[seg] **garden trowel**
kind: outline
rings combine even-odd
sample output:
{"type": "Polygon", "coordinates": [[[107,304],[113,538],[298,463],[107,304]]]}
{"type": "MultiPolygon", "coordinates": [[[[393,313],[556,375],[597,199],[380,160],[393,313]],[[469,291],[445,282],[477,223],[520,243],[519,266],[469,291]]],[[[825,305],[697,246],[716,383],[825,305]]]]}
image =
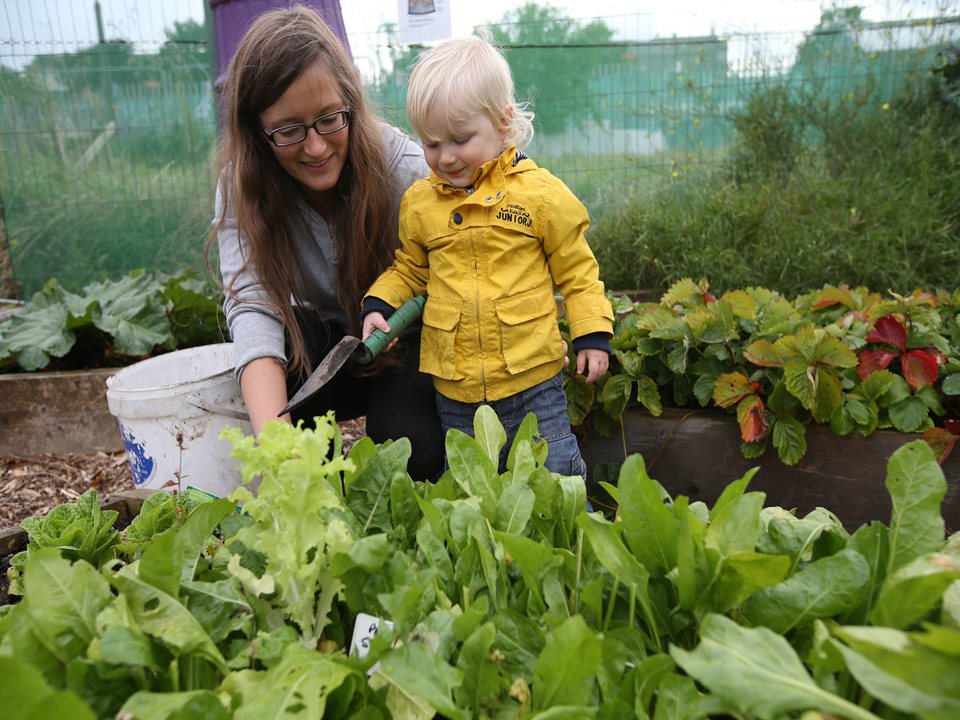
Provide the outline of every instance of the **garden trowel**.
{"type": "Polygon", "coordinates": [[[360,365],[367,365],[407,327],[420,316],[426,300],[425,296],[421,295],[406,301],[387,319],[391,329],[389,334],[377,329],[365,340],[351,336],[344,337],[325,357],[277,416],[281,416],[301,406],[320,390],[351,358],[360,365]]]}

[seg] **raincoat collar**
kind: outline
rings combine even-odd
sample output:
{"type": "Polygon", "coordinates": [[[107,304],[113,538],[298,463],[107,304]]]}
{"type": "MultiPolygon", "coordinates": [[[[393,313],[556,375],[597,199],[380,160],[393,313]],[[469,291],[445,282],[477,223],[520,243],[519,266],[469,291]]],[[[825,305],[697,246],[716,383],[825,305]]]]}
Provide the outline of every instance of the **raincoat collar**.
{"type": "Polygon", "coordinates": [[[499,157],[489,161],[478,168],[471,184],[465,187],[452,185],[446,182],[432,171],[429,178],[431,186],[439,193],[453,193],[462,192],[469,196],[482,184],[489,184],[490,189],[495,193],[499,192],[501,197],[506,185],[505,176],[509,174],[536,166],[525,153],[514,146],[509,146],[499,157]],[[517,167],[522,160],[529,160],[531,164],[524,167],[517,167]]]}

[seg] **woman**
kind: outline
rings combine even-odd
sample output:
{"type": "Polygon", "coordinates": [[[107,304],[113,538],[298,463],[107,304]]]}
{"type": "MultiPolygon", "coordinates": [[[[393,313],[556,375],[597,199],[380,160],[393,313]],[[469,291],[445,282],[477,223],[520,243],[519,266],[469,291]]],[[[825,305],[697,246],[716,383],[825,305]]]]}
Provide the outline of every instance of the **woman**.
{"type": "MultiPolygon", "coordinates": [[[[397,244],[397,210],[402,193],[413,181],[429,174],[420,148],[396,129],[379,122],[367,104],[357,70],[337,37],[313,9],[295,6],[262,14],[244,35],[229,66],[222,97],[224,127],[220,149],[215,226],[207,245],[208,258],[214,237],[218,243],[227,321],[235,347],[237,374],[255,433],[268,421],[276,418],[292,392],[335,344],[346,335],[360,335],[359,308],[364,291],[390,262],[397,244]]],[[[309,403],[283,419],[307,421],[332,409],[340,421],[366,415],[368,434],[377,442],[409,436],[414,451],[408,470],[417,480],[436,476],[443,467],[443,442],[430,377],[418,372],[419,326],[401,337],[399,345],[362,378],[345,368],[309,403]]]]}

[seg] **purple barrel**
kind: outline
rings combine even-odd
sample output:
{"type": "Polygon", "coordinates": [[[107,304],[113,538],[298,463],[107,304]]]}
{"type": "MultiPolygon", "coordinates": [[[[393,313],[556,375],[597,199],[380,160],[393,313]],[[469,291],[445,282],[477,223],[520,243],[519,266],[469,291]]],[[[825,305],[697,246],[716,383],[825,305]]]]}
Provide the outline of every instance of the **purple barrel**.
{"type": "MultiPolygon", "coordinates": [[[[224,78],[224,73],[240,39],[257,16],[271,9],[292,5],[291,0],[208,0],[213,20],[217,74],[216,88],[220,87],[224,78]]],[[[300,4],[309,5],[319,12],[334,32],[342,41],[349,53],[350,49],[342,16],[339,0],[300,0],[300,4]]]]}

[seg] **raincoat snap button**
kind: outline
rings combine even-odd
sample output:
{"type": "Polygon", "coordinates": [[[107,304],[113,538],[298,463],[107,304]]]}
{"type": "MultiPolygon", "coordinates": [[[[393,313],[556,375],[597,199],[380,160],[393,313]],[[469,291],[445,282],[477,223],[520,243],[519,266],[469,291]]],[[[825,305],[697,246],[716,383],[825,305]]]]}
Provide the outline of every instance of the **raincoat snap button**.
{"type": "Polygon", "coordinates": [[[454,223],[460,225],[463,219],[461,214],[456,212],[453,216],[453,221],[454,223]]]}

